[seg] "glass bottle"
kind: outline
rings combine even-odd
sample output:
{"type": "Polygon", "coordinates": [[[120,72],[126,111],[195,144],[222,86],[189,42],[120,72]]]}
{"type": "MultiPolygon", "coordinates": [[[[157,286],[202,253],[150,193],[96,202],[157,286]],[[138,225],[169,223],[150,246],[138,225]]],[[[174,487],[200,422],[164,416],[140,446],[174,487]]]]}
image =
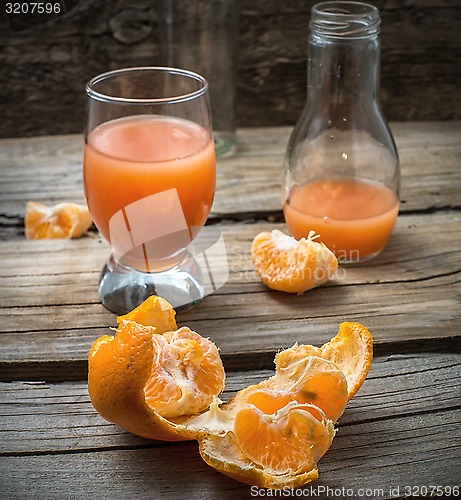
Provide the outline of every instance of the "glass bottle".
{"type": "Polygon", "coordinates": [[[308,50],[308,70],[307,101],[301,116],[292,133],[287,147],[282,188],[282,200],[285,218],[290,233],[296,238],[307,237],[311,229],[320,235],[318,241],[324,242],[336,255],[341,262],[358,262],[372,258],[383,250],[391,234],[398,214],[400,175],[398,155],[392,136],[379,105],[379,59],[380,55],[379,34],[380,17],[377,7],[363,3],[350,1],[330,1],[315,5],[312,9],[308,50]]]}

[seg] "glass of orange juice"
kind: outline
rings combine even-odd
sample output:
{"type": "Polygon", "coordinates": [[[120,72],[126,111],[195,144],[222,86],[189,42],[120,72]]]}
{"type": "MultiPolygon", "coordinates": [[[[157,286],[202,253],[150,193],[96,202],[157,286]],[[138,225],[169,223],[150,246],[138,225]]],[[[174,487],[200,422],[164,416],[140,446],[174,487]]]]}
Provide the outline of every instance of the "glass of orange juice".
{"type": "Polygon", "coordinates": [[[86,85],[87,105],[83,169],[85,192],[89,209],[95,224],[102,235],[111,245],[112,252],[102,271],[99,284],[99,292],[102,303],[111,310],[121,315],[134,308],[150,295],[156,294],[165,298],[179,311],[200,302],[204,295],[202,270],[190,252],[191,244],[209,215],[215,190],[215,157],[207,81],[199,74],[179,69],[159,67],[140,67],[116,70],[96,76],[86,85]]]}

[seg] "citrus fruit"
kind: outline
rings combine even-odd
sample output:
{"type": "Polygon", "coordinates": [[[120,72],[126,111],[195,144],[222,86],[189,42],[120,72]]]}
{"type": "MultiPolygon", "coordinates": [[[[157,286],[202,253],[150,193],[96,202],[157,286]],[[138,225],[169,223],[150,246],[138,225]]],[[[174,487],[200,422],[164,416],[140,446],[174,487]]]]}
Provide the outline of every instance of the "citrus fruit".
{"type": "Polygon", "coordinates": [[[275,358],[275,372],[271,377],[241,390],[227,403],[220,401],[219,396],[224,387],[225,375],[217,347],[209,340],[186,327],[177,328],[173,308],[162,298],[153,296],[129,313],[118,318],[119,324],[115,336],[104,335],[93,343],[89,356],[88,390],[94,407],[105,418],[142,437],[172,441],[190,439],[197,439],[202,459],[217,471],[248,484],[270,488],[296,487],[318,478],[317,463],[330,446],[335,434],[334,423],[342,414],[348,401],[360,387],[371,365],[372,339],[367,329],[358,323],[341,323],[337,336],[321,347],[297,344],[278,353],[275,358]]]}
{"type": "MultiPolygon", "coordinates": [[[[234,434],[229,432],[221,436],[216,434],[202,435],[199,436],[199,451],[201,456],[206,463],[221,473],[238,481],[263,488],[280,489],[285,487],[289,488],[293,488],[304,485],[318,478],[318,469],[315,467],[305,472],[301,470],[291,473],[280,473],[273,469],[266,468],[247,457],[236,443],[234,434]]],[[[333,439],[333,427],[329,427],[333,439]]]]}
{"type": "Polygon", "coordinates": [[[324,415],[313,405],[292,402],[274,413],[266,413],[252,405],[245,407],[237,413],[234,426],[235,439],[239,447],[250,460],[259,464],[264,468],[274,471],[278,474],[308,472],[314,469],[318,461],[330,446],[334,435],[332,422],[327,423],[324,415]]]}
{"type": "Polygon", "coordinates": [[[273,413],[292,401],[302,404],[306,403],[313,404],[320,408],[327,418],[335,422],[343,413],[348,400],[348,388],[346,379],[344,375],[335,364],[317,356],[307,355],[301,358],[290,356],[290,350],[284,350],[275,357],[276,371],[275,375],[259,383],[238,392],[231,402],[232,405],[250,403],[267,413],[273,413]]]}
{"type": "Polygon", "coordinates": [[[278,230],[274,230],[270,232],[261,232],[254,238],[251,249],[252,259],[257,273],[268,287],[275,290],[293,293],[302,293],[324,283],[330,279],[338,267],[337,257],[323,244],[315,241],[317,237],[312,230],[307,237],[298,240],[278,230]]]}
{"type": "Polygon", "coordinates": [[[205,462],[220,472],[245,483],[268,488],[296,487],[318,478],[317,463],[331,445],[335,433],[333,424],[317,406],[308,404],[300,404],[295,401],[290,401],[281,408],[273,412],[264,411],[252,404],[244,404],[235,408],[232,428],[224,434],[200,432],[197,437],[200,453],[205,462]]]}
{"type": "Polygon", "coordinates": [[[214,396],[218,395],[224,388],[224,371],[217,348],[212,342],[187,328],[183,327],[175,331],[152,336],[154,356],[155,361],[149,379],[144,388],[146,402],[159,414],[167,418],[195,415],[207,410],[210,406],[214,396]]]}
{"type": "Polygon", "coordinates": [[[268,488],[295,487],[316,479],[318,475],[317,462],[329,448],[335,434],[333,422],[327,418],[320,408],[308,403],[300,404],[290,395],[282,391],[277,395],[266,390],[247,393],[245,398],[237,396],[229,405],[223,405],[222,410],[233,415],[231,428],[224,435],[201,432],[197,436],[201,456],[209,465],[221,472],[242,482],[268,488]]]}
{"type": "Polygon", "coordinates": [[[25,238],[31,240],[38,239],[69,238],[76,238],[82,236],[92,224],[92,218],[86,206],[73,203],[60,203],[54,206],[49,207],[43,204],[35,202],[28,202],[26,207],[25,222],[25,238]]]}
{"type": "Polygon", "coordinates": [[[142,325],[131,320],[124,320],[114,336],[105,335],[94,342],[89,355],[88,388],[91,401],[96,410],[106,419],[137,435],[152,439],[175,440],[189,439],[195,437],[188,430],[175,424],[173,420],[196,414],[208,409],[214,397],[223,390],[225,376],[218,350],[214,344],[186,327],[181,328],[173,332],[157,333],[155,327],[142,325]]]}
{"type": "Polygon", "coordinates": [[[338,334],[329,342],[320,347],[296,344],[291,348],[279,352],[275,358],[275,375],[238,392],[221,410],[232,415],[232,424],[224,435],[217,433],[198,433],[199,452],[207,463],[222,473],[246,483],[268,488],[297,487],[316,479],[318,475],[317,462],[329,447],[334,436],[333,422],[342,414],[348,401],[361,386],[371,366],[372,354],[372,337],[366,328],[358,323],[346,322],[340,325],[338,334]],[[296,417],[290,417],[290,411],[296,410],[296,417]]]}

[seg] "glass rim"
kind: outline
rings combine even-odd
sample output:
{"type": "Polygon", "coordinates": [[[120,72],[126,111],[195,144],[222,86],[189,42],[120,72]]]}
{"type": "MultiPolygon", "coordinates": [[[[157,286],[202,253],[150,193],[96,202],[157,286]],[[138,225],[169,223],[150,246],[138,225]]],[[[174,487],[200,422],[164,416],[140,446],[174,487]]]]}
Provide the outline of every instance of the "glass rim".
{"type": "Polygon", "coordinates": [[[85,87],[86,92],[89,97],[103,102],[110,102],[128,104],[172,104],[186,101],[194,99],[203,95],[208,91],[208,81],[201,75],[193,71],[173,67],[161,66],[139,66],[135,67],[121,68],[98,74],[88,81],[85,87]],[[185,77],[197,81],[203,85],[196,90],[178,95],[166,97],[139,98],[116,96],[109,95],[94,88],[98,83],[113,77],[136,72],[147,72],[168,73],[185,77]]]}
{"type": "Polygon", "coordinates": [[[347,0],[328,0],[315,4],[311,10],[317,14],[328,16],[340,16],[346,18],[351,17],[353,18],[369,16],[371,14],[379,14],[379,10],[376,6],[366,2],[347,0]],[[345,11],[339,11],[327,10],[333,7],[345,7],[345,11]],[[361,7],[363,11],[351,12],[350,7],[361,7]]]}

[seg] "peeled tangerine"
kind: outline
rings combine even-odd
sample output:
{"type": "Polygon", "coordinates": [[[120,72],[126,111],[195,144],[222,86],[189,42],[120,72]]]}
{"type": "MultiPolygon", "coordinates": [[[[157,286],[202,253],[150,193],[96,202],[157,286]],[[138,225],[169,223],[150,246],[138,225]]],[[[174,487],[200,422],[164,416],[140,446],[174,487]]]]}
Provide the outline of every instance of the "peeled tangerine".
{"type": "Polygon", "coordinates": [[[334,423],[342,414],[349,399],[356,393],[368,373],[372,359],[372,338],[367,329],[358,323],[342,323],[337,336],[320,348],[295,344],[292,348],[279,352],[275,358],[275,374],[267,379],[240,391],[225,405],[218,397],[224,388],[225,374],[217,347],[209,340],[185,327],[177,328],[174,309],[163,298],[152,296],[131,312],[118,318],[118,327],[115,336],[104,335],[93,343],[89,356],[88,390],[94,407],[105,418],[142,437],[171,441],[196,439],[203,459],[216,470],[245,483],[269,488],[296,487],[318,478],[317,462],[329,448],[335,434],[334,423]]]}
{"type": "Polygon", "coordinates": [[[82,236],[92,224],[92,219],[88,209],[85,205],[81,205],[73,203],[62,203],[49,207],[43,204],[35,202],[28,202],[26,207],[25,224],[25,235],[27,240],[40,239],[69,238],[76,238],[82,236]]]}
{"type": "Polygon", "coordinates": [[[314,231],[310,231],[308,237],[298,240],[278,230],[274,230],[270,232],[261,232],[254,238],[251,250],[252,258],[256,271],[263,281],[269,288],[280,291],[292,293],[303,293],[308,290],[324,283],[330,279],[338,267],[338,262],[334,253],[323,244],[314,240],[319,237],[314,231]]]}

